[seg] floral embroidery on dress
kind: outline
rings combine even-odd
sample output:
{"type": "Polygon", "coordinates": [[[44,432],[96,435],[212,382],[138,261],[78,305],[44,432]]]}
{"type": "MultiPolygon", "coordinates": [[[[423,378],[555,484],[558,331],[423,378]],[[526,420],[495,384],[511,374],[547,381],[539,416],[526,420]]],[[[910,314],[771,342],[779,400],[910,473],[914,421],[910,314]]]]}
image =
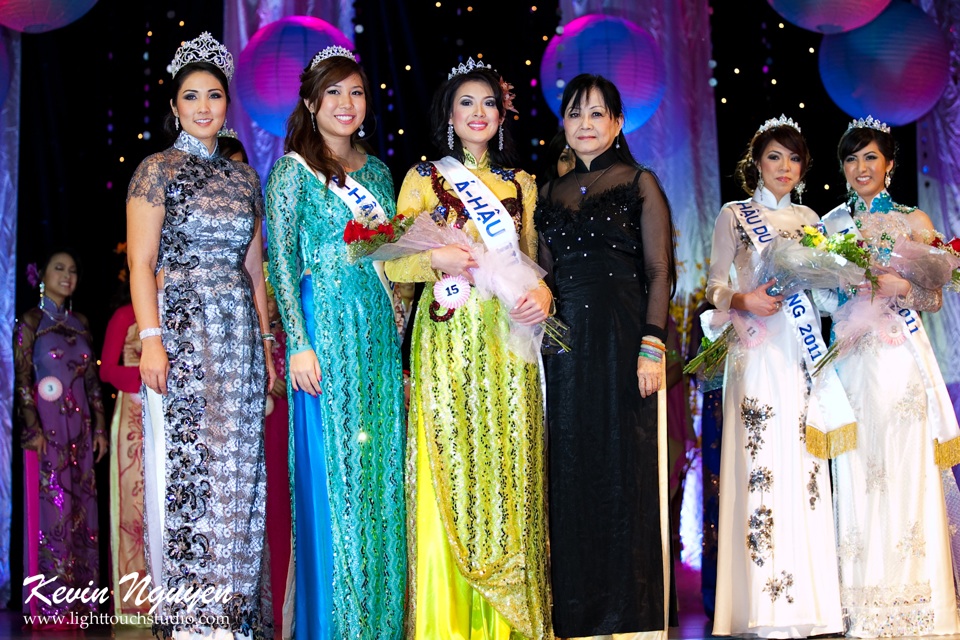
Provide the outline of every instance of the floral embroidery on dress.
{"type": "Polygon", "coordinates": [[[922,523],[916,522],[910,527],[909,532],[897,543],[897,549],[902,560],[911,555],[918,558],[926,555],[925,541],[922,523]]]}
{"type": "Polygon", "coordinates": [[[874,457],[871,457],[866,463],[867,470],[866,481],[866,493],[886,494],[888,477],[885,465],[874,457]]]}
{"type": "Polygon", "coordinates": [[[928,582],[884,587],[877,586],[865,587],[847,587],[841,589],[841,599],[845,604],[843,612],[845,626],[848,634],[863,637],[912,637],[930,635],[934,628],[935,617],[932,602],[932,590],[928,582]]]}
{"type": "Polygon", "coordinates": [[[818,477],[821,467],[819,462],[814,462],[809,473],[809,480],[807,486],[809,497],[809,502],[811,510],[815,509],[817,504],[821,498],[818,483],[818,477]]]}
{"type": "Polygon", "coordinates": [[[899,417],[901,422],[911,422],[913,423],[926,421],[927,415],[927,398],[924,388],[919,384],[913,384],[907,388],[899,401],[895,405],[894,410],[899,417]]]}
{"type": "Polygon", "coordinates": [[[741,404],[741,417],[747,432],[747,437],[745,447],[750,454],[754,460],[764,442],[762,435],[766,428],[766,422],[775,415],[773,408],[769,405],[761,405],[758,399],[745,396],[741,404]]]}
{"type": "Polygon", "coordinates": [[[794,599],[789,593],[789,589],[794,585],[794,579],[792,574],[785,571],[781,571],[781,578],[769,578],[763,591],[769,594],[772,602],[776,602],[783,595],[788,603],[793,603],[794,599]]]}
{"type": "Polygon", "coordinates": [[[773,521],[772,512],[769,508],[761,504],[749,518],[749,532],[747,538],[747,544],[752,560],[757,566],[762,567],[773,549],[772,538],[773,521]]]}
{"type": "Polygon", "coordinates": [[[846,533],[838,546],[838,554],[841,560],[845,562],[854,561],[860,561],[864,550],[864,545],[861,533],[858,528],[853,528],[846,533]]]}
{"type": "Polygon", "coordinates": [[[769,468],[764,467],[760,467],[751,471],[749,479],[749,490],[751,493],[759,491],[762,492],[771,490],[773,482],[773,475],[769,468]]]}

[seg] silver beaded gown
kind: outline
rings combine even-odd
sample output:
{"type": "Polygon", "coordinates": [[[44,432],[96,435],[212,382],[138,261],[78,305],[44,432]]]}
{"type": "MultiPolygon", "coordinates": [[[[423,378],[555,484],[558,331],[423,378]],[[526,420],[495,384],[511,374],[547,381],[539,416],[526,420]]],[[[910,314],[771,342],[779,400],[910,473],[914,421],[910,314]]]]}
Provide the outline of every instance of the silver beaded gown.
{"type": "Polygon", "coordinates": [[[168,590],[213,587],[223,594],[211,603],[200,602],[190,611],[185,603],[165,603],[156,610],[154,632],[163,636],[188,637],[214,627],[219,637],[272,637],[270,612],[261,611],[262,559],[264,549],[266,485],[263,449],[265,405],[265,362],[251,280],[243,266],[257,220],[264,215],[259,178],[251,166],[208,154],[202,142],[183,132],[172,148],[146,158],[137,169],[129,186],[128,199],[142,198],[165,209],[156,268],[164,277],[159,312],[163,343],[169,358],[168,393],[161,397],[146,389],[144,424],[145,507],[147,560],[154,584],[168,590]]]}

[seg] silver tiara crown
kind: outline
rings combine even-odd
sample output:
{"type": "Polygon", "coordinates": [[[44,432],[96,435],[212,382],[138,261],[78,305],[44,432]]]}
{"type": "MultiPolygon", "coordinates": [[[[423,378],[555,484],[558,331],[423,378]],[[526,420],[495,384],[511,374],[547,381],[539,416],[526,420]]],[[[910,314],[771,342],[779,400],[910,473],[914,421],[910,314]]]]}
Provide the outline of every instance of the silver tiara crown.
{"type": "Polygon", "coordinates": [[[890,133],[891,129],[890,126],[868,115],[866,119],[862,118],[854,120],[848,125],[848,130],[856,128],[871,128],[886,133],[890,133]]]}
{"type": "Polygon", "coordinates": [[[223,128],[217,131],[217,137],[219,138],[228,137],[236,139],[240,138],[239,137],[237,131],[233,129],[229,128],[223,128]]]}
{"type": "Polygon", "coordinates": [[[783,113],[780,117],[766,120],[760,127],[756,133],[762,133],[773,128],[783,126],[788,126],[795,129],[797,132],[801,132],[799,125],[791,118],[786,117],[783,113]]]}
{"type": "Polygon", "coordinates": [[[201,62],[208,62],[219,68],[224,74],[229,82],[232,78],[235,70],[233,57],[226,47],[219,42],[208,32],[203,32],[197,38],[183,43],[167,68],[174,78],[186,64],[201,62]]]}
{"type": "Polygon", "coordinates": [[[325,48],[318,52],[311,62],[310,67],[311,70],[315,68],[321,61],[333,57],[344,57],[356,62],[356,57],[350,50],[338,45],[333,45],[325,48]]]}
{"type": "Polygon", "coordinates": [[[474,62],[471,56],[466,63],[462,63],[455,67],[453,67],[448,75],[448,80],[458,75],[465,74],[478,69],[493,69],[491,65],[484,65],[481,61],[474,62]]]}

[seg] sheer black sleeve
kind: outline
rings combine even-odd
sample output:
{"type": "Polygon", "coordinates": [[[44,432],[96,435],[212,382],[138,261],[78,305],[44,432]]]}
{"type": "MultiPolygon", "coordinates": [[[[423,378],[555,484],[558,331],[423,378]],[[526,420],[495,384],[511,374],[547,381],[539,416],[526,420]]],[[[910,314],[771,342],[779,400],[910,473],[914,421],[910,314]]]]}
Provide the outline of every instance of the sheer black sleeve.
{"type": "Polygon", "coordinates": [[[662,341],[666,339],[667,316],[675,282],[674,235],[670,209],[666,196],[656,176],[651,171],[642,171],[637,184],[638,192],[643,202],[640,223],[643,250],[642,263],[648,295],[646,318],[643,334],[658,336],[662,341]]]}

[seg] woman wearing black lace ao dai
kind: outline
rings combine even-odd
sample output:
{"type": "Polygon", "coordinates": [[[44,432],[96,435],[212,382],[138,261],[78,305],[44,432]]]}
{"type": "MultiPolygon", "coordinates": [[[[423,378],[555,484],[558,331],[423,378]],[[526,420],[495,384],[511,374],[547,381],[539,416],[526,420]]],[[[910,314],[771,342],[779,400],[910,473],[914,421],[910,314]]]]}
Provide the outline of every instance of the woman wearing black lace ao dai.
{"type": "Polygon", "coordinates": [[[673,230],[668,202],[655,175],[636,164],[622,132],[624,120],[621,97],[615,86],[603,77],[582,74],[567,85],[562,98],[563,124],[568,145],[576,155],[576,169],[544,186],[535,220],[544,248],[540,261],[554,281],[558,317],[570,325],[569,352],[545,357],[550,462],[549,495],[555,634],[565,638],[644,632],[666,638],[669,567],[667,527],[665,424],[657,402],[664,378],[663,359],[668,307],[675,279],[673,230]]]}

